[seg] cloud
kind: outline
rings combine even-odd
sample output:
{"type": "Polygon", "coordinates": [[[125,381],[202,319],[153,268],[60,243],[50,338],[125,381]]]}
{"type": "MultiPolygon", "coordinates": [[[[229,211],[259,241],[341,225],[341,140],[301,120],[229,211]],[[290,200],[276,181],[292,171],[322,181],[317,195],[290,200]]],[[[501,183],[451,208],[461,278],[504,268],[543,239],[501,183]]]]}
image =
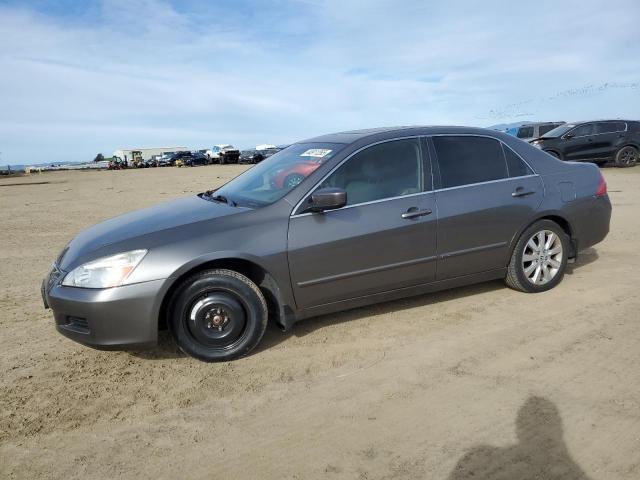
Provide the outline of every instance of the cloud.
{"type": "Polygon", "coordinates": [[[91,159],[98,150],[108,155],[118,147],[186,144],[195,148],[228,141],[242,147],[262,143],[284,143],[336,130],[398,124],[460,124],[483,125],[516,120],[634,117],[640,109],[640,68],[635,21],[640,16],[640,5],[635,0],[602,2],[538,2],[535,9],[526,4],[497,2],[291,1],[263,2],[168,2],[157,0],[112,0],[96,3],[72,2],[53,9],[50,2],[4,4],[0,9],[0,67],[0,164],[91,159]]]}

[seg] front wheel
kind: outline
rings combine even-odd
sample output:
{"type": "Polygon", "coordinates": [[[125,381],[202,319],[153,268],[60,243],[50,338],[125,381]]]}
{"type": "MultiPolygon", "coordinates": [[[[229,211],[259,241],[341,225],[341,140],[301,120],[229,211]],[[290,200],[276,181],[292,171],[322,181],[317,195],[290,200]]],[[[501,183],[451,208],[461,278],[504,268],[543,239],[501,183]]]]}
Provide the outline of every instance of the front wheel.
{"type": "Polygon", "coordinates": [[[181,350],[197,359],[209,362],[231,360],[246,355],[258,344],[264,333],[267,325],[268,311],[264,297],[257,286],[248,278],[234,271],[223,269],[215,269],[198,273],[188,278],[180,285],[171,298],[168,321],[171,332],[181,350]]]}
{"type": "Polygon", "coordinates": [[[620,149],[617,153],[615,157],[615,165],[622,168],[634,166],[638,161],[638,151],[635,147],[631,146],[627,146],[620,149]]]}
{"type": "Polygon", "coordinates": [[[556,286],[562,279],[565,272],[569,250],[569,238],[559,225],[549,220],[542,220],[537,222],[523,232],[518,241],[512,253],[505,281],[508,286],[514,289],[529,293],[536,293],[548,290],[556,286]]]}

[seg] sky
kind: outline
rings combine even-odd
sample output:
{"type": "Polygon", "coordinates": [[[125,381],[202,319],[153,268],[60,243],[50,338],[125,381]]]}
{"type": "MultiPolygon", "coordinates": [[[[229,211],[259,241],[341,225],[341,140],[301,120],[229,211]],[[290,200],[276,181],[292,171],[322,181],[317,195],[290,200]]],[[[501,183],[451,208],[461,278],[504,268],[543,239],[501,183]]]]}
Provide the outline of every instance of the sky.
{"type": "Polygon", "coordinates": [[[506,122],[640,117],[640,4],[639,0],[519,1],[284,0],[268,1],[228,0],[116,0],[90,1],[60,0],[0,1],[0,164],[31,164],[54,161],[91,161],[99,151],[108,157],[119,147],[185,146],[195,149],[228,142],[242,148],[262,143],[285,144],[325,133],[378,126],[432,124],[487,126],[506,122]]]}

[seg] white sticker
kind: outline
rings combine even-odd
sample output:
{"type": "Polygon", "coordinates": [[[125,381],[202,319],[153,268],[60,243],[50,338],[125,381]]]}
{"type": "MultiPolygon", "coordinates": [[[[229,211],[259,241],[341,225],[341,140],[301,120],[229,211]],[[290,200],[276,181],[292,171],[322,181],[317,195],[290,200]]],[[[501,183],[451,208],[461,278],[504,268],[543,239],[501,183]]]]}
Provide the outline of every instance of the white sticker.
{"type": "Polygon", "coordinates": [[[304,152],[299,156],[308,157],[315,157],[320,158],[324,157],[329,154],[332,150],[330,149],[308,149],[308,150],[304,152]]]}

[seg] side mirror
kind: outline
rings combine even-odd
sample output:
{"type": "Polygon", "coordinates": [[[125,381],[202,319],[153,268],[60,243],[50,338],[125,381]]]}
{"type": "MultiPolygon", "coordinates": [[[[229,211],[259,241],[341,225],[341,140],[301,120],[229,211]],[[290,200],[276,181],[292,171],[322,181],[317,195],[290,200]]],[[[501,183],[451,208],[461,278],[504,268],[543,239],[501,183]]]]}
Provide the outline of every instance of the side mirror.
{"type": "Polygon", "coordinates": [[[347,202],[347,194],[345,190],[340,188],[324,188],[314,192],[309,198],[305,212],[321,212],[327,210],[337,209],[345,206],[347,202]]]}
{"type": "Polygon", "coordinates": [[[569,139],[574,138],[575,135],[570,133],[568,133],[564,135],[565,140],[566,139],[569,139]]]}

